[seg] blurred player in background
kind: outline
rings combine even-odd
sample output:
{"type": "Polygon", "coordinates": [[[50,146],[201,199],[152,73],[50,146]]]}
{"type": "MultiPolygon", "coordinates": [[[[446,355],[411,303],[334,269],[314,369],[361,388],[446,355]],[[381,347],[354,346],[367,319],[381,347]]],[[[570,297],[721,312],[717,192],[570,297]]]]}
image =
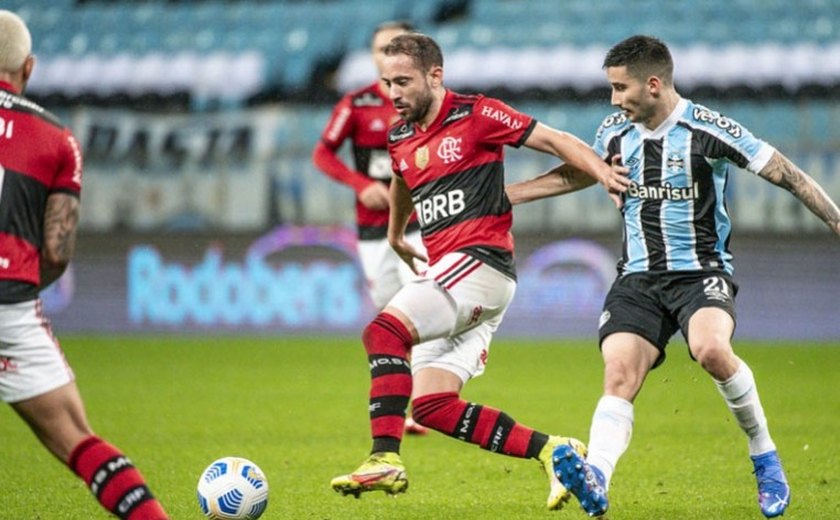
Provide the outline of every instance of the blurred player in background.
{"type": "MultiPolygon", "coordinates": [[[[748,447],[757,481],[759,507],[767,518],[783,514],[790,501],[790,489],[774,444],[750,368],[732,351],[731,338],[734,332],[737,285],[733,279],[732,255],[728,250],[731,222],[726,209],[724,192],[731,162],[787,190],[830,227],[835,234],[840,235],[840,212],[820,186],[786,157],[733,120],[681,97],[674,88],[672,58],[666,45],[654,37],[634,36],[613,46],[603,63],[612,91],[612,103],[622,111],[606,118],[597,132],[594,149],[618,170],[628,172],[632,184],[625,194],[623,256],[618,265],[619,275],[607,296],[600,322],[600,345],[604,362],[604,394],[597,405],[591,425],[588,459],[562,445],[555,453],[555,468],[564,485],[574,493],[590,516],[604,515],[608,507],[607,490],[617,462],[629,445],[634,420],[633,403],[648,373],[664,361],[666,344],[678,329],[687,340],[690,355],[710,374],[737,422],[748,437],[748,447]]],[[[572,191],[592,183],[580,173],[564,166],[538,178],[507,187],[513,204],[572,191]]]]}
{"type": "MultiPolygon", "coordinates": [[[[387,242],[389,186],[392,175],[390,161],[387,150],[387,130],[399,118],[380,79],[369,85],[345,95],[334,108],[330,119],[313,151],[312,160],[317,167],[333,179],[350,187],[356,192],[356,209],[358,238],[357,249],[371,299],[376,309],[380,310],[401,287],[416,277],[414,273],[397,255],[387,242]],[[354,168],[347,166],[337,154],[341,146],[348,138],[352,145],[354,168]]],[[[414,30],[410,23],[403,21],[389,21],[381,24],[374,30],[371,41],[371,52],[379,74],[384,57],[383,50],[393,37],[414,30]]],[[[416,219],[412,219],[407,238],[415,247],[422,250],[422,240],[416,219]]],[[[408,416],[404,425],[408,433],[424,434],[427,430],[408,416]]]]}
{"type": "Polygon", "coordinates": [[[428,427],[496,453],[539,460],[550,481],[548,509],[559,509],[570,495],[553,473],[551,451],[560,444],[583,454],[586,447],[575,439],[547,435],[517,422],[503,411],[459,398],[465,382],[484,373],[490,341],[513,296],[516,284],[513,248],[511,206],[504,192],[503,146],[525,146],[554,155],[595,176],[614,192],[622,190],[626,179],[612,171],[586,144],[570,134],[550,128],[496,100],[479,95],[461,95],[443,87],[443,58],[438,44],[423,34],[409,33],[395,37],[384,50],[382,76],[401,121],[389,130],[389,151],[395,176],[391,183],[388,240],[407,265],[427,258],[404,237],[408,221],[416,208],[430,262],[425,276],[404,286],[366,328],[362,336],[371,369],[370,418],[373,441],[370,457],[354,472],[334,478],[331,484],[336,491],[357,496],[364,491],[382,490],[392,495],[406,490],[408,482],[400,454],[403,417],[411,395],[415,421],[428,427]]]}
{"type": "Polygon", "coordinates": [[[71,370],[43,312],[38,293],[62,275],[74,251],[82,176],[82,161],[79,146],[72,134],[50,114],[21,95],[36,63],[31,53],[31,36],[24,22],[13,12],[0,10],[0,191],[0,398],[9,403],[46,447],[83,480],[104,508],[120,518],[131,520],[165,520],[167,515],[129,459],[116,448],[94,435],[87,421],[82,401],[71,370]]]}

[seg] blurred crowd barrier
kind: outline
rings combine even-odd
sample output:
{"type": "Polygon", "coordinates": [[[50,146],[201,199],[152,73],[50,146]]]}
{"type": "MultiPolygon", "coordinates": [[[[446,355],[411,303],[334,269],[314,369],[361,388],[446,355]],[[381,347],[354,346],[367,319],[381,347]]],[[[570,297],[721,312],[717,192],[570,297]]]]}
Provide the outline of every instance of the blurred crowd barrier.
{"type": "MultiPolygon", "coordinates": [[[[329,116],[330,106],[276,105],[214,113],[151,114],[124,110],[81,108],[66,115],[82,145],[87,163],[81,229],[88,232],[133,231],[181,232],[185,231],[253,232],[284,224],[305,225],[338,225],[354,223],[352,190],[331,180],[313,166],[310,154],[329,116]]],[[[785,103],[708,103],[770,142],[814,177],[835,200],[840,200],[840,106],[826,101],[792,101],[785,103]]],[[[744,171],[734,171],[726,195],[736,231],[800,233],[824,232],[824,225],[788,193],[744,171]]],[[[516,208],[515,227],[516,231],[597,233],[619,230],[620,216],[600,189],[591,188],[578,193],[516,208]]],[[[612,111],[608,104],[530,103],[514,103],[515,107],[554,127],[565,129],[591,143],[600,121],[612,111]]],[[[507,181],[512,182],[532,177],[556,165],[557,159],[525,149],[509,149],[506,161],[507,181]]],[[[348,144],[341,151],[349,162],[348,144]]]]}

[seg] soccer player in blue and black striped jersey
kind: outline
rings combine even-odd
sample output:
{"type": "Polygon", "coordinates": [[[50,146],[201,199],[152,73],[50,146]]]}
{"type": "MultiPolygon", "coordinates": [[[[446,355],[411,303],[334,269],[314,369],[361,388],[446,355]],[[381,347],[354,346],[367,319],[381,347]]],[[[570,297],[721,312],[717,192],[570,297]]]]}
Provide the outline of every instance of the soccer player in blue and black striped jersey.
{"type": "MultiPolygon", "coordinates": [[[[600,320],[599,341],[605,365],[604,393],[593,414],[587,460],[562,447],[554,452],[555,472],[591,516],[602,516],[609,506],[606,492],[617,461],[629,445],[633,423],[633,402],[650,370],[664,361],[667,342],[679,329],[686,339],[691,356],[711,375],[740,427],[746,434],[758,484],[758,502],[765,517],[781,516],[790,502],[790,490],[773,442],[751,370],[733,351],[731,340],[735,327],[734,299],[738,288],[733,279],[732,255],[728,249],[731,227],[724,196],[731,164],[737,165],[790,192],[840,236],[840,211],[817,183],[772,146],[754,136],[737,122],[679,96],[673,82],[673,62],[666,44],[651,36],[633,36],[612,47],[603,64],[612,89],[612,104],[622,110],[606,118],[598,130],[594,150],[632,181],[623,198],[624,241],[618,276],[608,294],[600,320]]],[[[570,192],[592,184],[587,177],[564,165],[535,179],[508,186],[508,194],[514,204],[570,192]]]]}

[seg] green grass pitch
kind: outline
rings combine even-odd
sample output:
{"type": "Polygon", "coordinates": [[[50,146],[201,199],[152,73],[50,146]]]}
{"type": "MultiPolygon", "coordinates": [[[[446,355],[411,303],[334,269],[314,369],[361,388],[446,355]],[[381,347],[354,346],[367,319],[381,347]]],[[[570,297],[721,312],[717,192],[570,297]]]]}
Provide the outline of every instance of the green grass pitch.
{"type": "MultiPolygon", "coordinates": [[[[175,520],[202,519],[195,497],[197,478],[206,465],[218,456],[237,455],[253,459],[267,474],[271,492],[265,519],[586,519],[574,499],[560,512],[544,511],[547,483],[537,463],[493,454],[434,432],[424,437],[407,437],[401,449],[411,483],[407,493],[394,499],[377,492],[357,500],[334,493],[327,484],[333,476],[352,470],[367,454],[370,439],[367,418],[368,371],[364,352],[357,338],[152,336],[141,337],[67,336],[61,341],[76,374],[95,431],[124,450],[141,470],[175,520]]],[[[611,491],[611,519],[760,519],[746,443],[709,378],[687,357],[683,343],[671,344],[668,361],[650,375],[636,404],[633,442],[619,465],[611,491]]],[[[738,342],[735,348],[754,370],[774,438],[780,450],[794,493],[785,520],[840,518],[840,454],[836,437],[840,427],[840,343],[766,344],[738,342]]],[[[493,345],[486,374],[466,385],[465,398],[503,409],[520,422],[549,433],[588,437],[589,420],[601,389],[601,362],[593,341],[543,341],[500,339],[493,345]]],[[[1,407],[0,426],[0,520],[108,519],[78,479],[49,455],[8,407],[1,407]]]]}

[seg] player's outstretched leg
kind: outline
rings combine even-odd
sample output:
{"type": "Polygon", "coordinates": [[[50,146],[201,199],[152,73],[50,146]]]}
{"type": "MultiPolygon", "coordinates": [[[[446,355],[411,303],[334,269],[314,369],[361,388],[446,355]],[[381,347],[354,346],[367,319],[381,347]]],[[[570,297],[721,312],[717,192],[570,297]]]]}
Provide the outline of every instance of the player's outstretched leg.
{"type": "Polygon", "coordinates": [[[790,489],[777,452],[774,450],[757,456],[751,456],[758,485],[758,502],[762,513],[768,518],[776,517],[782,515],[790,502],[790,489]]]}
{"type": "Polygon", "coordinates": [[[580,453],[572,446],[568,444],[561,444],[554,449],[552,459],[554,472],[561,482],[563,486],[573,493],[580,503],[585,512],[591,517],[600,516],[606,513],[609,505],[605,487],[605,480],[603,474],[598,468],[587,463],[584,455],[580,453]]]}
{"type": "Polygon", "coordinates": [[[585,454],[586,449],[583,443],[575,439],[547,435],[515,421],[512,417],[500,410],[478,403],[468,402],[460,398],[458,392],[442,392],[420,396],[413,400],[414,417],[420,424],[462,441],[477,445],[486,450],[518,458],[539,460],[545,469],[549,478],[550,492],[547,502],[547,507],[552,510],[561,508],[569,497],[568,491],[560,482],[554,474],[551,457],[555,446],[564,445],[585,454]]]}
{"type": "Polygon", "coordinates": [[[404,466],[398,453],[390,452],[372,453],[354,472],[334,478],[331,482],[331,486],[335,491],[345,495],[351,494],[358,498],[362,492],[375,491],[380,490],[392,495],[405,492],[408,487],[408,481],[404,466]]]}
{"type": "Polygon", "coordinates": [[[582,456],[586,456],[586,448],[583,442],[573,438],[554,436],[550,436],[548,441],[539,454],[538,459],[542,466],[549,480],[550,489],[546,504],[548,510],[560,510],[570,498],[571,494],[555,475],[553,464],[553,453],[556,448],[561,445],[567,445],[582,456]]]}

